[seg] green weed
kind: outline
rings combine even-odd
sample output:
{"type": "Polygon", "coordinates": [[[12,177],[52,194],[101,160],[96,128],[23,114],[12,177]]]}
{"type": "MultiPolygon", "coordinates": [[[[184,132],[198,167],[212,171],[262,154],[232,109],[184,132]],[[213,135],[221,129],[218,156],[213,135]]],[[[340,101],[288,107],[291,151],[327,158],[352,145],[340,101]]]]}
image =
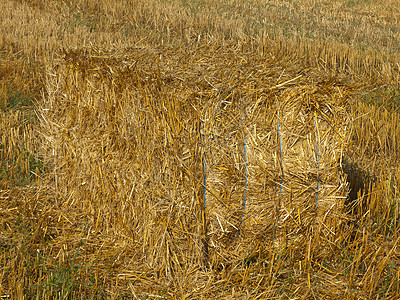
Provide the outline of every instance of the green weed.
{"type": "Polygon", "coordinates": [[[17,109],[21,109],[32,106],[33,102],[34,103],[35,99],[33,95],[25,94],[27,93],[22,90],[16,90],[12,88],[8,88],[7,93],[6,99],[5,100],[5,104],[2,105],[1,108],[4,111],[17,109]]]}

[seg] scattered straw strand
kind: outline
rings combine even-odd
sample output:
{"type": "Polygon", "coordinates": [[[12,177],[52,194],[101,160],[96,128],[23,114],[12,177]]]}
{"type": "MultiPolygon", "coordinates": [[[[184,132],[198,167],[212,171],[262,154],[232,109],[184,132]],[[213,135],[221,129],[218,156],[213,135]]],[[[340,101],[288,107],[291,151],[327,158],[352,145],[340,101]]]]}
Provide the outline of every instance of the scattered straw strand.
{"type": "Polygon", "coordinates": [[[316,138],[316,145],[317,163],[317,169],[318,167],[317,174],[317,188],[316,203],[316,207],[318,206],[319,190],[319,153],[318,136],[318,132],[316,120],[315,115],[314,117],[314,122],[316,133],[315,132],[316,138]]]}
{"type": "Polygon", "coordinates": [[[282,144],[280,130],[280,123],[278,120],[278,132],[280,151],[280,158],[281,174],[280,189],[278,207],[278,213],[274,231],[274,236],[275,238],[277,228],[279,221],[279,213],[281,202],[283,187],[284,172],[283,167],[283,157],[282,144]]]}
{"type": "Polygon", "coordinates": [[[205,154],[206,153],[205,146],[205,137],[203,132],[203,152],[203,164],[204,174],[203,178],[204,192],[203,212],[205,213],[206,205],[206,201],[207,183],[207,168],[205,154]]]}
{"type": "MultiPolygon", "coordinates": [[[[245,213],[246,203],[247,197],[248,179],[248,167],[247,148],[245,136],[244,129],[243,130],[243,139],[245,158],[245,189],[244,194],[243,209],[241,221],[238,233],[237,238],[239,238],[240,232],[240,230],[242,226],[245,213]]],[[[243,128],[243,121],[241,121],[241,124],[243,128]]]]}
{"type": "Polygon", "coordinates": [[[204,235],[203,240],[203,262],[205,267],[207,267],[208,262],[209,258],[209,242],[207,232],[206,208],[206,203],[207,181],[207,170],[206,157],[205,136],[205,132],[206,128],[204,124],[202,137],[203,141],[203,156],[202,154],[203,170],[204,174],[203,175],[203,190],[204,188],[203,197],[203,208],[202,212],[203,232],[204,235]]]}

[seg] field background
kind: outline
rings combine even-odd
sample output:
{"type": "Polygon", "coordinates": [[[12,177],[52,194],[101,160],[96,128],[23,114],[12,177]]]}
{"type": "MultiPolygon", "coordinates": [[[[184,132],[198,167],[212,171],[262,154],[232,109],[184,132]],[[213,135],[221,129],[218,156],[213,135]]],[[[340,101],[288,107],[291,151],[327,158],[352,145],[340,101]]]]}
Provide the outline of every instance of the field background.
{"type": "MultiPolygon", "coordinates": [[[[176,299],[398,299],[400,295],[399,209],[400,97],[400,9],[397,1],[222,1],[88,0],[82,1],[32,0],[20,1],[2,0],[0,5],[0,293],[2,298],[79,299],[99,298],[176,299]],[[243,114],[235,109],[256,105],[279,105],[277,97],[303,94],[316,90],[315,97],[328,97],[333,111],[339,111],[342,98],[346,100],[350,127],[344,166],[348,196],[338,220],[340,230],[329,236],[305,227],[293,243],[283,234],[286,245],[282,246],[269,228],[257,241],[250,230],[229,247],[208,247],[206,227],[214,228],[204,218],[212,208],[202,212],[204,161],[221,167],[216,171],[240,184],[238,200],[244,191],[244,150],[238,145],[231,154],[221,154],[225,161],[205,155],[203,140],[208,128],[198,129],[215,111],[211,100],[238,103],[227,116],[219,117],[221,138],[241,130],[240,122],[228,122],[243,114]]],[[[256,168],[249,165],[249,199],[255,198],[256,168]]],[[[254,130],[254,139],[247,146],[260,143],[254,130]]],[[[242,144],[242,134],[231,136],[242,144]]],[[[279,176],[270,182],[280,182],[279,176]]]]}

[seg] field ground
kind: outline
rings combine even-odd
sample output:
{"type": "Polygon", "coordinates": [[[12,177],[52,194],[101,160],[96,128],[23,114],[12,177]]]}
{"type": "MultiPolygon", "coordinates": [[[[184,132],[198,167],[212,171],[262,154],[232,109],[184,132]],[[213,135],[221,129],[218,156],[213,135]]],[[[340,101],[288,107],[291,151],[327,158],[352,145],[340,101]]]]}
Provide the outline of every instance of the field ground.
{"type": "Polygon", "coordinates": [[[400,295],[399,206],[400,167],[400,8],[397,1],[337,0],[275,1],[189,0],[2,0],[0,4],[0,261],[0,294],[2,299],[87,299],[91,298],[182,299],[398,299],[400,295]]]}

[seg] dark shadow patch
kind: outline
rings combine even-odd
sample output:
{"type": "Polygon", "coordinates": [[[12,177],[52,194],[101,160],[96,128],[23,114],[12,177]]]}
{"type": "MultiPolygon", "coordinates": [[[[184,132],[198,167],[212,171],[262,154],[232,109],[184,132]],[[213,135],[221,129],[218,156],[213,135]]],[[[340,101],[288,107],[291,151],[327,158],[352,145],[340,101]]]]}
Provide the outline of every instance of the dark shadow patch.
{"type": "Polygon", "coordinates": [[[342,170],[346,176],[346,181],[348,182],[349,192],[346,199],[345,204],[345,209],[346,213],[354,216],[361,212],[356,209],[364,206],[359,201],[363,198],[362,196],[367,194],[370,187],[373,183],[376,183],[377,179],[375,175],[370,174],[370,172],[364,168],[363,168],[356,162],[352,161],[348,158],[344,157],[342,161],[342,170]]]}

